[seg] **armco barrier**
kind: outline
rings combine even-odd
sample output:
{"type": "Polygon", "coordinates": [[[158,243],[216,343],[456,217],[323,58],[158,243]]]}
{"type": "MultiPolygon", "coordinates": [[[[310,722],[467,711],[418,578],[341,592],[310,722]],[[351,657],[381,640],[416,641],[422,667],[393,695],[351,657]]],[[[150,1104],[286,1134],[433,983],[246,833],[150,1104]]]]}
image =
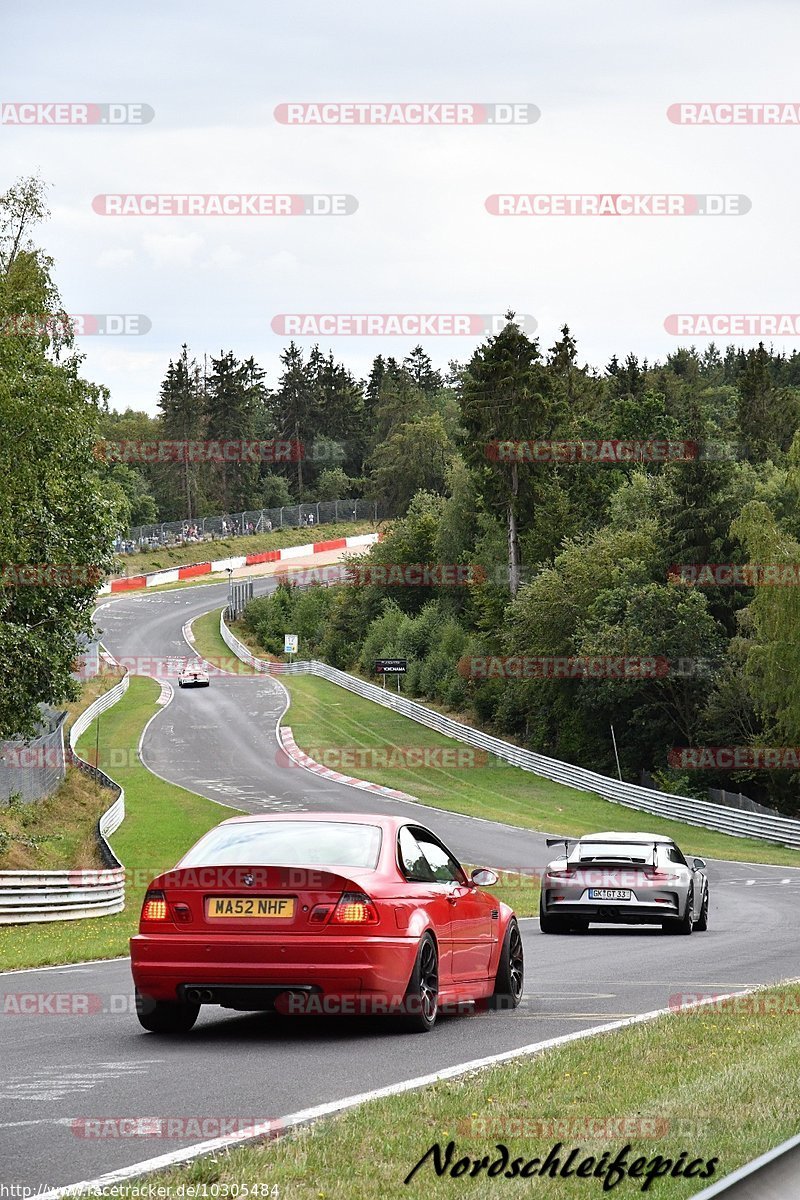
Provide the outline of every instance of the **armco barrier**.
{"type": "Polygon", "coordinates": [[[74,750],[78,739],[96,717],[116,703],[130,686],[127,672],[123,679],[80,714],[70,730],[69,740],[71,761],[80,769],[117,794],[115,800],[98,821],[97,834],[102,856],[106,864],[106,870],[44,871],[0,871],[0,926],[104,916],[122,911],[124,907],[125,870],[106,840],[120,826],[125,814],[124,790],[102,771],[81,759],[74,750]]]}
{"type": "Polygon", "coordinates": [[[323,663],[311,660],[292,663],[271,663],[254,657],[228,628],[221,613],[220,630],[221,636],[233,653],[259,671],[274,674],[312,674],[393,710],[444,735],[481,749],[514,766],[580,791],[597,794],[610,801],[651,814],[740,837],[749,837],[800,848],[800,821],[789,818],[767,816],[728,808],[706,801],[664,793],[604,776],[598,773],[540,755],[474,729],[404,697],[323,663]]]}

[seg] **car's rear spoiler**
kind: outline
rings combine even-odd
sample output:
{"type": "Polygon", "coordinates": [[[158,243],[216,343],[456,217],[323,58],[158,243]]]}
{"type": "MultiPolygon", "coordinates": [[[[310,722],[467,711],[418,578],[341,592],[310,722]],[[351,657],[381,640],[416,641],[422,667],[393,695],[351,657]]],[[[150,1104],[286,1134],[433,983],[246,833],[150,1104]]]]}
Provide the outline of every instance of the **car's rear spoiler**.
{"type": "Polygon", "coordinates": [[[546,838],[546,844],[548,848],[557,845],[563,845],[565,850],[565,856],[570,852],[568,848],[570,844],[576,844],[580,840],[577,838],[572,838],[565,837],[561,838],[546,838]]]}
{"type": "MultiPolygon", "coordinates": [[[[652,862],[639,864],[645,866],[650,866],[655,870],[657,867],[657,860],[658,848],[662,843],[654,841],[650,844],[652,851],[652,862]]],[[[548,845],[553,844],[557,841],[566,845],[565,839],[554,839],[552,843],[548,840],[548,845]]],[[[615,863],[622,860],[613,859],[608,861],[615,863]]]]}

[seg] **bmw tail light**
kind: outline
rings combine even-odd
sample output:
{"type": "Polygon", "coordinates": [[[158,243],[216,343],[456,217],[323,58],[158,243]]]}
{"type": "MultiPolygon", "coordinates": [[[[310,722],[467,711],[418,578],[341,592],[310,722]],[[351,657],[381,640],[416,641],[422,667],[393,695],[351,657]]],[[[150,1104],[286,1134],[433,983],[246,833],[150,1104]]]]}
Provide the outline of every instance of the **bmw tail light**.
{"type": "Polygon", "coordinates": [[[168,911],[165,893],[161,890],[155,889],[147,890],[144,901],[141,917],[142,921],[164,921],[168,919],[168,911]]]}
{"type": "Polygon", "coordinates": [[[379,920],[375,907],[371,899],[363,893],[342,893],[331,918],[332,923],[352,925],[377,924],[379,920]]]}

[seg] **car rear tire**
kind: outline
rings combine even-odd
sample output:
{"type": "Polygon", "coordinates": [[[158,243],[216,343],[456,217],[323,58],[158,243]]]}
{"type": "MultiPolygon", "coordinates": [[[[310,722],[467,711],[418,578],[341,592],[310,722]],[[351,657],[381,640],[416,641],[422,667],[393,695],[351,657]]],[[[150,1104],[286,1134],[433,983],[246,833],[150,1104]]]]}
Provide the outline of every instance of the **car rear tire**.
{"type": "Polygon", "coordinates": [[[137,989],[135,993],[137,1017],[143,1028],[150,1032],[160,1034],[177,1034],[188,1033],[194,1025],[199,1014],[200,1005],[181,1002],[160,1001],[142,994],[137,989]]]}
{"type": "Polygon", "coordinates": [[[515,918],[511,918],[504,938],[493,992],[488,1005],[493,1009],[514,1009],[518,1007],[522,999],[524,983],[524,950],[518,924],[515,918]]]}
{"type": "Polygon", "coordinates": [[[567,933],[569,929],[569,924],[566,918],[549,915],[544,910],[542,898],[540,894],[539,919],[540,917],[540,929],[543,934],[560,934],[567,933]]]}
{"type": "Polygon", "coordinates": [[[433,936],[427,932],[420,942],[414,967],[404,1000],[401,1026],[408,1032],[428,1032],[433,1028],[438,1014],[439,1000],[439,973],[438,951],[433,936]]]}
{"type": "Polygon", "coordinates": [[[709,895],[708,888],[706,888],[699,918],[695,924],[693,929],[703,932],[708,930],[708,919],[709,895]]]}
{"type": "Polygon", "coordinates": [[[671,921],[663,927],[666,933],[677,935],[690,935],[694,929],[693,912],[693,886],[690,887],[687,899],[686,911],[684,917],[671,921]]]}

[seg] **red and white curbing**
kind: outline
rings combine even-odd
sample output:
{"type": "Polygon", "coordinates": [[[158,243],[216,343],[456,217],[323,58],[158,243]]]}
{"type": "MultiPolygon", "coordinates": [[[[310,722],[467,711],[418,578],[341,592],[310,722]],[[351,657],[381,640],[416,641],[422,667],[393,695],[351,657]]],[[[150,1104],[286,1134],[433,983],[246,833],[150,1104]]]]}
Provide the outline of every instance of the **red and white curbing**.
{"type": "Polygon", "coordinates": [[[138,590],[225,571],[229,569],[235,570],[247,566],[271,563],[342,549],[346,549],[374,544],[378,539],[378,533],[368,533],[252,554],[193,564],[147,574],[110,580],[101,586],[99,594],[138,590]]]}
{"type": "Polygon", "coordinates": [[[280,725],[278,731],[283,750],[287,758],[299,766],[323,778],[386,797],[419,803],[418,798],[402,791],[349,776],[325,767],[310,757],[297,746],[290,727],[280,725]]]}

